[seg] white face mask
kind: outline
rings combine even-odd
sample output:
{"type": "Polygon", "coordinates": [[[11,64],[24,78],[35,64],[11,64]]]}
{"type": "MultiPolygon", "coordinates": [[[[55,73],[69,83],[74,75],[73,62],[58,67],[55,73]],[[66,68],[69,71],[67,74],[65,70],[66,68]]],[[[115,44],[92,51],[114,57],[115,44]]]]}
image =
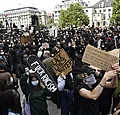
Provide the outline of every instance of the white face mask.
{"type": "Polygon", "coordinates": [[[88,85],[92,85],[96,83],[96,78],[95,80],[94,74],[90,74],[89,76],[85,78],[85,80],[88,85]]]}
{"type": "Polygon", "coordinates": [[[34,81],[31,81],[31,83],[33,86],[37,86],[39,82],[38,80],[34,81]]]}

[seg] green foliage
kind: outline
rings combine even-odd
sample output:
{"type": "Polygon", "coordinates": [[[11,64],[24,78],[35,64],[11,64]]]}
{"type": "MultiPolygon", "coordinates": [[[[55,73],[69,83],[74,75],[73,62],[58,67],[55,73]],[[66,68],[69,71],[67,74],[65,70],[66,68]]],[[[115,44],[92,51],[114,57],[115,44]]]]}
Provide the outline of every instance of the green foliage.
{"type": "Polygon", "coordinates": [[[112,13],[112,17],[110,21],[113,26],[115,24],[120,25],[120,0],[113,0],[112,5],[113,9],[112,13]]]}
{"type": "Polygon", "coordinates": [[[71,27],[73,25],[77,26],[88,25],[89,24],[89,20],[88,16],[84,13],[83,7],[78,3],[74,4],[71,4],[70,7],[65,10],[61,10],[59,20],[59,26],[62,27],[71,27]]]}
{"type": "Polygon", "coordinates": [[[46,29],[46,26],[42,24],[40,24],[40,29],[42,30],[46,29]]]}
{"type": "Polygon", "coordinates": [[[49,18],[48,21],[48,26],[51,27],[54,25],[54,18],[49,18]]]}
{"type": "Polygon", "coordinates": [[[0,25],[2,25],[3,21],[0,21],[0,25]]]}

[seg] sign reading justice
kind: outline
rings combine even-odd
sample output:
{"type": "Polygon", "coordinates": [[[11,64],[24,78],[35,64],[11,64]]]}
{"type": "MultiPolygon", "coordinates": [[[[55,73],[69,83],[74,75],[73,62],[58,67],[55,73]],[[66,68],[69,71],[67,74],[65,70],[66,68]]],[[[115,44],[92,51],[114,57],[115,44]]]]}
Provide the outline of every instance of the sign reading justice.
{"type": "Polygon", "coordinates": [[[53,69],[56,74],[57,75],[61,75],[62,71],[65,75],[68,73],[72,70],[72,62],[65,51],[63,50],[65,49],[61,49],[59,53],[55,55],[53,59],[51,60],[50,65],[51,65],[53,69]]]}
{"type": "Polygon", "coordinates": [[[111,70],[111,66],[114,64],[119,62],[119,58],[108,53],[92,46],[91,45],[87,45],[86,48],[86,49],[83,56],[82,61],[96,67],[101,69],[104,70],[108,71],[111,70]]]}

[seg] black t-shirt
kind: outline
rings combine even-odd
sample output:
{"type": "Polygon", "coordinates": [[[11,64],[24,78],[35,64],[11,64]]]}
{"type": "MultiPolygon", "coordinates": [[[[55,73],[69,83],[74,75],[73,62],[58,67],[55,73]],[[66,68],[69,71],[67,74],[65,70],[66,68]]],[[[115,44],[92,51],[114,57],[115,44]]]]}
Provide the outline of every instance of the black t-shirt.
{"type": "Polygon", "coordinates": [[[93,87],[91,88],[84,83],[82,82],[76,87],[75,92],[75,100],[74,101],[75,105],[73,106],[75,106],[75,110],[73,111],[75,111],[75,115],[99,115],[99,109],[98,100],[87,99],[81,96],[80,97],[79,90],[83,88],[84,88],[91,91],[95,88],[93,87]]]}

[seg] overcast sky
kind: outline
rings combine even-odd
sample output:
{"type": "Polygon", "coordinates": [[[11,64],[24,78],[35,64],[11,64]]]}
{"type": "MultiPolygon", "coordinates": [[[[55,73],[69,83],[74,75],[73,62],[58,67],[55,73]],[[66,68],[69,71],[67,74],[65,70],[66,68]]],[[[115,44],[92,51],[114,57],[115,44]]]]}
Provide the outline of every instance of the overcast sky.
{"type": "MultiPolygon", "coordinates": [[[[54,6],[60,3],[61,3],[62,0],[1,0],[0,7],[0,12],[4,12],[2,11],[7,10],[17,8],[29,6],[33,7],[37,7],[37,8],[42,10],[43,9],[44,9],[48,12],[53,12],[54,6]]],[[[96,2],[100,0],[89,0],[91,3],[92,4],[96,3],[96,2]]],[[[85,1],[87,0],[83,0],[85,1]]]]}

